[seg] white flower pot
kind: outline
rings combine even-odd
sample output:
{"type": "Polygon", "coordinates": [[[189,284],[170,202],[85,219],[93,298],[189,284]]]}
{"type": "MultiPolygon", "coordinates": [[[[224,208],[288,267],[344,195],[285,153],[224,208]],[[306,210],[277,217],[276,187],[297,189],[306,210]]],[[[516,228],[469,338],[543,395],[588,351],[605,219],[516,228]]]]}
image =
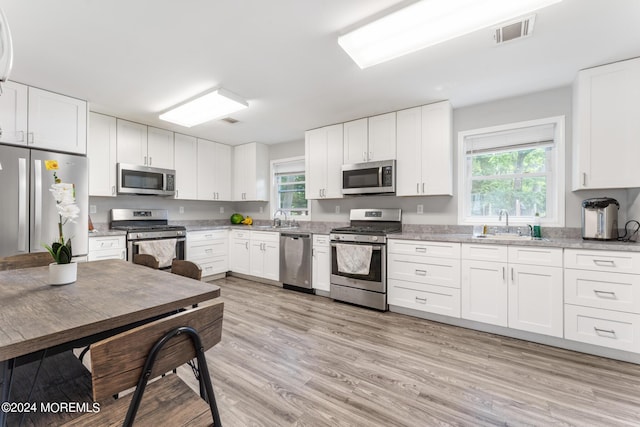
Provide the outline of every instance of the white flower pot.
{"type": "Polygon", "coordinates": [[[77,263],[73,262],[68,264],[61,264],[53,263],[49,264],[49,284],[54,285],[64,285],[72,283],[76,281],[77,277],[77,263]]]}

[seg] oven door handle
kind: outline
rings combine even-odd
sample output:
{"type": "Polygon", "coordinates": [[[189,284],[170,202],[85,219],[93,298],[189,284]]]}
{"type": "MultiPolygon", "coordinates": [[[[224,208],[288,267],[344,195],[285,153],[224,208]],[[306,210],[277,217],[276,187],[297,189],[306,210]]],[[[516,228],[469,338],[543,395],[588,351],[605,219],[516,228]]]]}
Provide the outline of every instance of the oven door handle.
{"type": "MultiPolygon", "coordinates": [[[[368,244],[357,243],[353,242],[355,243],[331,243],[332,248],[333,247],[337,247],[338,244],[353,244],[362,245],[366,245],[368,244]]],[[[372,248],[372,250],[376,251],[380,251],[384,248],[382,246],[378,245],[373,245],[372,248]]]]}
{"type": "MultiPolygon", "coordinates": [[[[143,239],[132,241],[131,241],[133,245],[139,245],[140,242],[150,241],[157,240],[164,240],[173,239],[171,238],[154,238],[150,239],[143,239]]],[[[183,242],[185,242],[187,238],[183,237],[178,237],[174,239],[176,239],[176,243],[183,242]]]]}

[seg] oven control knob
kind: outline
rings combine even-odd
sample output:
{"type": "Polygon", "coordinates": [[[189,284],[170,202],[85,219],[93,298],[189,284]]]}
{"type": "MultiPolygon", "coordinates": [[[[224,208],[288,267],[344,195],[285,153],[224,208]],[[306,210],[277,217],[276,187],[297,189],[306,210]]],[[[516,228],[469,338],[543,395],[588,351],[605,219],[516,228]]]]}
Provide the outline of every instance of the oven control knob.
{"type": "Polygon", "coordinates": [[[378,240],[378,236],[372,236],[372,241],[377,241],[378,240]]]}

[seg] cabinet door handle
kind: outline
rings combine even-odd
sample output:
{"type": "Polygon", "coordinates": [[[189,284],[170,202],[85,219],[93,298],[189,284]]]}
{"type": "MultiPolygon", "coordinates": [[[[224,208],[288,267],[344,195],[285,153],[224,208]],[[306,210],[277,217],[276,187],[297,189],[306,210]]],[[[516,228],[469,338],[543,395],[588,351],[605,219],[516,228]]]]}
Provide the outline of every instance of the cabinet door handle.
{"type": "Polygon", "coordinates": [[[33,144],[35,139],[34,134],[33,132],[28,132],[27,135],[27,144],[33,144]]]}
{"type": "Polygon", "coordinates": [[[512,266],[511,271],[511,280],[513,284],[514,281],[514,269],[512,266]]]}
{"type": "Polygon", "coordinates": [[[423,181],[422,186],[422,192],[424,195],[425,191],[425,184],[423,181]]]}
{"type": "Polygon", "coordinates": [[[593,290],[596,295],[596,296],[600,297],[604,295],[608,295],[611,298],[616,298],[616,296],[615,292],[611,291],[605,291],[595,290],[595,289],[593,290]]]}
{"type": "Polygon", "coordinates": [[[604,266],[615,267],[615,262],[612,260],[608,260],[594,259],[593,262],[598,266],[604,266]]]}
{"type": "Polygon", "coordinates": [[[427,271],[425,270],[420,270],[416,269],[415,271],[415,275],[420,276],[425,276],[427,275],[427,271]]]}
{"type": "Polygon", "coordinates": [[[416,183],[416,193],[419,194],[420,192],[420,183],[416,183]]]}
{"type": "Polygon", "coordinates": [[[19,143],[20,142],[24,142],[24,136],[25,132],[23,131],[19,131],[20,135],[19,143]]]}
{"type": "Polygon", "coordinates": [[[366,151],[363,151],[362,157],[363,161],[366,161],[367,160],[366,155],[366,151]]]}
{"type": "Polygon", "coordinates": [[[245,243],[245,247],[248,251],[249,247],[249,244],[247,240],[245,243]]]}
{"type": "Polygon", "coordinates": [[[427,252],[427,248],[423,247],[416,247],[415,250],[417,253],[425,253],[427,252]]]}
{"type": "Polygon", "coordinates": [[[367,161],[368,160],[374,159],[373,158],[373,153],[374,152],[370,151],[368,157],[367,161]]]}
{"type": "Polygon", "coordinates": [[[416,296],[415,299],[416,303],[425,304],[427,303],[427,299],[423,297],[420,297],[416,296]]]}
{"type": "Polygon", "coordinates": [[[503,281],[507,280],[506,279],[506,271],[505,267],[502,267],[502,271],[503,281]]]}
{"type": "Polygon", "coordinates": [[[587,175],[586,173],[582,173],[582,185],[585,186],[586,186],[587,175]]]}
{"type": "Polygon", "coordinates": [[[616,335],[615,330],[611,329],[610,330],[598,328],[599,327],[594,326],[594,331],[595,331],[597,335],[602,336],[602,334],[606,334],[611,335],[615,337],[616,335]]]}
{"type": "Polygon", "coordinates": [[[112,186],[112,195],[115,195],[116,194],[116,190],[115,186],[116,185],[112,186]]]}
{"type": "Polygon", "coordinates": [[[152,158],[153,157],[149,156],[149,166],[153,165],[152,164],[152,158]]]}

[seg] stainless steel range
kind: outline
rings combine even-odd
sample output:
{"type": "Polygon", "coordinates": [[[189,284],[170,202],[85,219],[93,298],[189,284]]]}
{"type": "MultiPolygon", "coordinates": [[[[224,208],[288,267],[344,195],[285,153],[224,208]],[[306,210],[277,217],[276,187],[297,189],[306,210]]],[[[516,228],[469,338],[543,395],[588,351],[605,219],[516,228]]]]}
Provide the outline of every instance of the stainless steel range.
{"type": "Polygon", "coordinates": [[[330,234],[331,244],[331,260],[332,268],[331,275],[330,296],[334,299],[386,311],[387,307],[386,248],[387,234],[402,232],[401,209],[352,209],[350,213],[350,226],[332,229],[330,234]]]}
{"type": "MultiPolygon", "coordinates": [[[[127,259],[132,263],[134,255],[141,252],[153,254],[154,248],[159,252],[155,255],[161,258],[168,248],[172,248],[175,241],[175,249],[173,253],[169,253],[165,258],[176,258],[181,260],[185,259],[185,248],[186,228],[181,226],[168,225],[168,211],[161,209],[112,209],[110,213],[111,217],[110,228],[127,231],[127,259]]],[[[164,265],[161,261],[161,267],[169,267],[164,265]]]]}

